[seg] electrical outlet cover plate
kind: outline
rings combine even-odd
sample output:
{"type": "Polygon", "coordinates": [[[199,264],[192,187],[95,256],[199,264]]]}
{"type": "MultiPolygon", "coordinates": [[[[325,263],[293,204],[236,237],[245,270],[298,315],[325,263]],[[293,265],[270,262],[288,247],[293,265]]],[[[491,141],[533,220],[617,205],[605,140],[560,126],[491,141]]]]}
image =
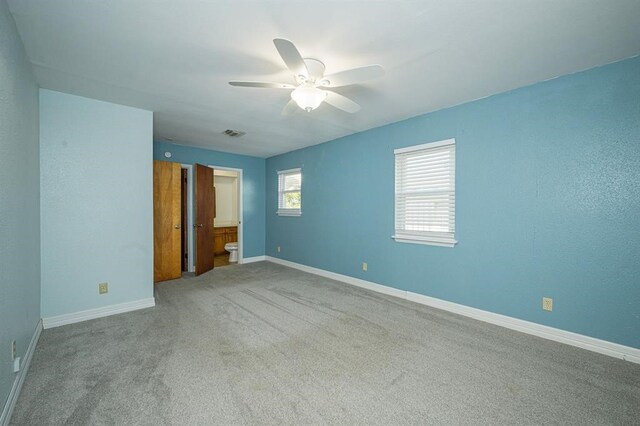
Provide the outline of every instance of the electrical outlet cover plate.
{"type": "Polygon", "coordinates": [[[364,271],[368,271],[368,266],[367,262],[363,262],[362,265],[362,270],[364,271]]]}
{"type": "Polygon", "coordinates": [[[100,294],[104,294],[108,293],[108,283],[104,282],[105,283],[99,283],[98,287],[99,293],[100,294]]]}
{"type": "Polygon", "coordinates": [[[553,298],[543,297],[542,305],[542,309],[546,311],[552,311],[553,309],[553,298]]]}

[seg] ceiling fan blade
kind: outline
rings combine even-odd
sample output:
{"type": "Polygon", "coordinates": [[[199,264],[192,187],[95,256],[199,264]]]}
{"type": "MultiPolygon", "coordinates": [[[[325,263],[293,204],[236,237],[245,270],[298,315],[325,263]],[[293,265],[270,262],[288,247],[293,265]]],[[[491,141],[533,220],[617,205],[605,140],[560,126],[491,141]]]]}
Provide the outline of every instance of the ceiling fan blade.
{"type": "Polygon", "coordinates": [[[288,116],[292,114],[297,111],[296,110],[300,109],[296,103],[292,98],[285,106],[282,110],[280,115],[287,116],[288,116]]]}
{"type": "Polygon", "coordinates": [[[230,81],[229,84],[233,86],[245,87],[262,88],[270,88],[289,89],[293,89],[296,87],[292,85],[284,83],[260,82],[235,81],[230,81]]]}
{"type": "Polygon", "coordinates": [[[332,91],[326,90],[328,96],[325,98],[325,102],[337,108],[349,113],[356,113],[361,109],[360,105],[348,98],[344,96],[332,91]]]}
{"type": "Polygon", "coordinates": [[[276,38],[273,41],[280,55],[287,66],[294,74],[297,78],[300,74],[306,78],[309,74],[305,63],[301,55],[293,43],[289,40],[276,38]]]}
{"type": "Polygon", "coordinates": [[[325,87],[339,87],[362,82],[380,77],[386,73],[383,67],[379,65],[370,65],[351,69],[324,76],[318,85],[325,87]]]}

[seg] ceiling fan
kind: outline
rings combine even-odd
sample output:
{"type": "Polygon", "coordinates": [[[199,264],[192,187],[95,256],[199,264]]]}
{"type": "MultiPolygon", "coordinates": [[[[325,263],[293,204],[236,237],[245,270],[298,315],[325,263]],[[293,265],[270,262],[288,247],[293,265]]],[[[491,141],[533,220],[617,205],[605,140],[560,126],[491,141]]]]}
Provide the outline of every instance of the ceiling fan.
{"type": "Polygon", "coordinates": [[[266,82],[256,82],[230,81],[229,84],[233,86],[261,88],[286,89],[292,90],[290,104],[295,103],[302,109],[309,112],[321,105],[323,101],[337,108],[350,113],[354,113],[360,110],[360,105],[348,98],[329,89],[358,83],[382,76],[385,72],[381,65],[370,65],[346,70],[324,76],[325,66],[321,61],[311,58],[303,58],[293,43],[285,39],[275,38],[274,42],[275,46],[287,67],[294,74],[295,84],[266,82]]]}

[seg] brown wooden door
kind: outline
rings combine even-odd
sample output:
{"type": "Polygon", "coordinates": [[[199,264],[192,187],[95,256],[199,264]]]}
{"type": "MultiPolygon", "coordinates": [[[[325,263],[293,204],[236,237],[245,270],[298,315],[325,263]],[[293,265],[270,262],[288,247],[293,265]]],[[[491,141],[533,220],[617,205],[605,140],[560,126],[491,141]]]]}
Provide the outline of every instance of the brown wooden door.
{"type": "Polygon", "coordinates": [[[215,202],[213,186],[213,169],[199,164],[195,164],[195,182],[194,186],[195,212],[195,274],[199,275],[214,268],[214,218],[215,202]]]}
{"type": "Polygon", "coordinates": [[[161,161],[154,161],[154,281],[156,282],[179,278],[181,277],[181,164],[161,161]]]}

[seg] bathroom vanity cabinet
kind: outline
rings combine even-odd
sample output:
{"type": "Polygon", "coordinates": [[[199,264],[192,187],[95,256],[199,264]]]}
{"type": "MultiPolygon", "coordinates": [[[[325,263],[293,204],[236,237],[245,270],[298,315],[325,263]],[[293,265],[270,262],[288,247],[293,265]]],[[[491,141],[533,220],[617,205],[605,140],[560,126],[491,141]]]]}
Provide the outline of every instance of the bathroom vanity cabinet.
{"type": "Polygon", "coordinates": [[[226,243],[233,242],[237,242],[237,226],[230,227],[214,227],[214,254],[217,255],[225,254],[225,250],[224,247],[226,243]]]}

